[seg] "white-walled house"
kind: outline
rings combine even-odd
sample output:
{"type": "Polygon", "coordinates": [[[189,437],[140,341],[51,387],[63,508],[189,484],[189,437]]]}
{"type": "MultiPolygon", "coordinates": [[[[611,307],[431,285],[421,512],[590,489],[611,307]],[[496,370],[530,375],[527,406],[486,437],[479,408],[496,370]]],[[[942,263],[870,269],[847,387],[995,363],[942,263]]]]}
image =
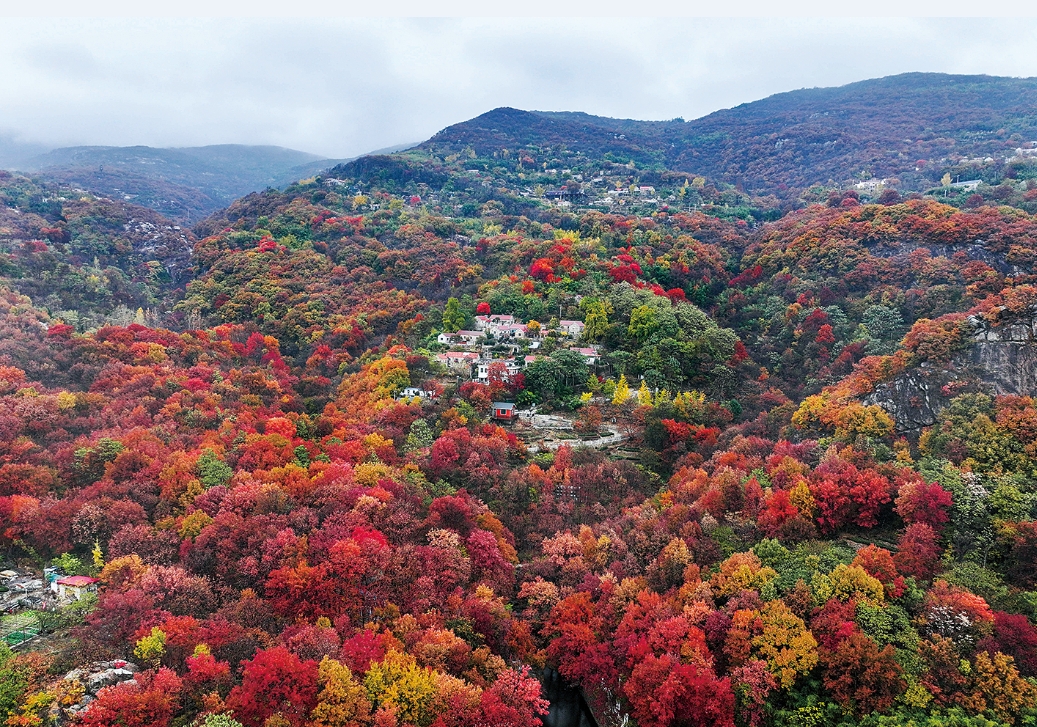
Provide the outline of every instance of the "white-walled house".
{"type": "Polygon", "coordinates": [[[595,348],[588,347],[572,349],[583,356],[585,362],[589,365],[596,365],[601,357],[599,353],[595,348]]]}
{"type": "Polygon", "coordinates": [[[446,352],[435,355],[435,360],[444,365],[450,369],[464,374],[470,376],[472,366],[478,361],[480,357],[478,353],[470,352],[446,352]]]}
{"type": "Polygon", "coordinates": [[[398,400],[406,401],[410,401],[416,398],[427,401],[437,398],[436,391],[424,390],[418,387],[406,387],[397,397],[398,400]]]}
{"type": "Polygon", "coordinates": [[[519,367],[514,358],[506,359],[487,359],[479,361],[477,365],[476,379],[484,380],[488,379],[489,373],[489,368],[496,363],[502,363],[506,365],[508,376],[513,376],[519,372],[519,367]]]}
{"type": "Polygon", "coordinates": [[[475,317],[475,329],[482,331],[492,331],[496,328],[516,323],[514,315],[479,315],[475,317]]]}
{"type": "Polygon", "coordinates": [[[484,333],[480,331],[475,331],[461,330],[456,333],[457,338],[467,345],[471,345],[475,343],[480,339],[484,337],[484,333]]]}
{"type": "Polygon", "coordinates": [[[564,335],[575,338],[581,336],[585,328],[585,324],[581,321],[571,320],[559,320],[558,328],[564,335]]]}
{"type": "Polygon", "coordinates": [[[97,591],[97,584],[99,579],[90,577],[89,576],[68,576],[57,579],[51,584],[52,590],[56,592],[59,598],[65,600],[81,600],[86,594],[97,591]]]}
{"type": "Polygon", "coordinates": [[[493,332],[501,339],[508,338],[519,338],[523,339],[527,337],[528,330],[526,324],[515,323],[498,326],[493,332]]]}

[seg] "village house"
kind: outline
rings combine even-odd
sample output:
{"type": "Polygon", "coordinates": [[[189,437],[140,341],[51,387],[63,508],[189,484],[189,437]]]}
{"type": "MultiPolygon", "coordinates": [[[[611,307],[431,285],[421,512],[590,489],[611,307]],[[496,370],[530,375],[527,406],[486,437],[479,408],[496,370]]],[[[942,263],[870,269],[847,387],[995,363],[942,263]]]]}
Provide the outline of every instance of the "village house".
{"type": "Polygon", "coordinates": [[[567,185],[557,189],[546,191],[544,195],[545,199],[558,201],[560,203],[577,201],[582,200],[585,194],[578,184],[576,185],[567,185]]]}
{"type": "Polygon", "coordinates": [[[52,590],[56,592],[59,598],[65,600],[80,600],[89,593],[96,592],[99,579],[85,576],[66,576],[55,580],[52,584],[52,590]]]}
{"type": "Polygon", "coordinates": [[[475,328],[480,331],[489,331],[493,332],[496,328],[516,323],[514,315],[479,315],[475,317],[475,328]]]}
{"type": "Polygon", "coordinates": [[[490,366],[495,363],[503,363],[506,367],[508,376],[513,376],[519,372],[519,368],[514,358],[507,359],[487,359],[478,362],[477,369],[477,378],[483,380],[488,379],[490,366]]]}
{"type": "Polygon", "coordinates": [[[437,398],[436,391],[424,390],[418,387],[405,387],[396,399],[403,401],[409,401],[417,398],[430,401],[437,398]]]}
{"type": "Polygon", "coordinates": [[[446,352],[435,355],[435,360],[444,365],[449,369],[463,373],[470,376],[472,366],[478,361],[480,357],[478,353],[470,352],[446,352]]]}
{"type": "Polygon", "coordinates": [[[558,328],[564,335],[575,338],[582,335],[585,327],[585,325],[582,321],[570,320],[560,320],[558,326],[558,328]]]}
{"type": "Polygon", "coordinates": [[[597,364],[600,358],[599,352],[595,348],[589,347],[586,347],[573,349],[574,350],[582,355],[587,364],[592,366],[597,364]]]}
{"type": "Polygon", "coordinates": [[[456,335],[464,344],[469,345],[475,344],[480,339],[484,337],[484,333],[479,331],[459,330],[456,335]]]}
{"type": "Polygon", "coordinates": [[[519,338],[523,339],[527,337],[528,329],[526,324],[516,323],[503,325],[498,327],[494,332],[500,339],[513,338],[519,338]]]}
{"type": "Polygon", "coordinates": [[[441,344],[448,345],[454,344],[457,340],[457,335],[453,333],[448,333],[444,332],[437,335],[437,342],[441,344]]]}
{"type": "Polygon", "coordinates": [[[856,189],[866,193],[872,194],[883,189],[887,181],[886,179],[871,178],[867,180],[856,183],[855,187],[856,189]]]}

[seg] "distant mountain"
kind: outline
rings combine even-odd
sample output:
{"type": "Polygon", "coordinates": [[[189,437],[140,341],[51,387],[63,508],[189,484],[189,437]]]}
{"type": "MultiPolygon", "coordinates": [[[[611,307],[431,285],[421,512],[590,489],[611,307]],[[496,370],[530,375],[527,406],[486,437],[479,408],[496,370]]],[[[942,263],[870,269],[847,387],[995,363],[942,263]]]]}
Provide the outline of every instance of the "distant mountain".
{"type": "Polygon", "coordinates": [[[7,289],[30,297],[34,305],[83,330],[107,324],[125,324],[132,321],[137,308],[164,314],[172,304],[169,296],[189,278],[191,257],[196,238],[189,230],[151,209],[123,200],[76,194],[62,195],[47,185],[20,174],[0,170],[0,291],[7,289]]]}
{"type": "Polygon", "coordinates": [[[582,113],[522,111],[510,108],[499,108],[468,121],[446,128],[420,146],[441,156],[473,148],[481,157],[505,149],[559,147],[591,156],[699,174],[755,192],[787,196],[816,183],[843,183],[868,177],[896,178],[901,189],[919,189],[930,185],[949,167],[973,162],[977,176],[992,164],[1000,171],[1020,147],[1037,138],[1037,79],[910,73],[830,88],[806,89],[779,94],[690,121],[639,121],[598,117],[582,113]]]}
{"type": "Polygon", "coordinates": [[[51,150],[52,147],[40,144],[22,142],[10,135],[0,135],[0,169],[17,169],[27,161],[51,150]]]}
{"type": "MultiPolygon", "coordinates": [[[[41,153],[41,148],[18,144],[0,139],[0,166],[31,174],[46,181],[83,188],[94,193],[148,207],[184,224],[193,224],[248,193],[270,188],[280,188],[352,159],[333,159],[277,146],[220,145],[175,148],[86,146],[60,148],[41,153]]],[[[393,153],[416,145],[404,144],[377,150],[371,154],[393,153]]]]}
{"type": "Polygon", "coordinates": [[[244,194],[270,187],[280,187],[311,173],[313,167],[331,166],[340,160],[326,160],[318,155],[272,146],[215,145],[200,147],[173,148],[131,147],[72,147],[56,149],[13,165],[20,171],[33,173],[47,180],[82,187],[98,194],[135,202],[182,221],[193,222],[228,204],[244,194]]]}

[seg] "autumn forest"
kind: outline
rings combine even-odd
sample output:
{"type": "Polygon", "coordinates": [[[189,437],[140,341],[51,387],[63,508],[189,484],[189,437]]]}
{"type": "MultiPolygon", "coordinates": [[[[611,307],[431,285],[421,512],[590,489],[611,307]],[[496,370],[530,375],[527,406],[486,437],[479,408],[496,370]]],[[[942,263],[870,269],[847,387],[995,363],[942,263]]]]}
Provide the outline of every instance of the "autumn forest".
{"type": "Polygon", "coordinates": [[[530,125],[521,140],[444,133],[409,151],[342,164],[283,188],[249,194],[192,226],[147,207],[66,181],[0,171],[0,722],[10,727],[510,727],[586,725],[651,727],[996,727],[1037,725],[1037,148],[1012,127],[985,136],[978,172],[950,139],[896,180],[848,169],[845,179],[815,184],[801,168],[778,190],[773,167],[754,184],[681,160],[631,157],[627,144],[585,148],[530,125]],[[562,696],[585,714],[567,722],[562,696]]]}

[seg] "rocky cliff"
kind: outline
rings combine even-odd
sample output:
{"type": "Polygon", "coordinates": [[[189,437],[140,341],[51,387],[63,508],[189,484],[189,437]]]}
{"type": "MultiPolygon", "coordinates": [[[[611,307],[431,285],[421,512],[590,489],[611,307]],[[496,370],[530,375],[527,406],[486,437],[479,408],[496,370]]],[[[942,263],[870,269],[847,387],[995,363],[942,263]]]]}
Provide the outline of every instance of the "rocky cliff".
{"type": "Polygon", "coordinates": [[[938,414],[953,397],[963,393],[982,392],[993,395],[1037,395],[1037,310],[1031,310],[1028,315],[1015,317],[995,325],[978,316],[969,317],[968,324],[972,329],[972,346],[958,354],[946,365],[935,365],[925,362],[876,387],[875,391],[865,399],[865,404],[879,404],[892,415],[900,429],[916,432],[935,423],[938,414]]]}

